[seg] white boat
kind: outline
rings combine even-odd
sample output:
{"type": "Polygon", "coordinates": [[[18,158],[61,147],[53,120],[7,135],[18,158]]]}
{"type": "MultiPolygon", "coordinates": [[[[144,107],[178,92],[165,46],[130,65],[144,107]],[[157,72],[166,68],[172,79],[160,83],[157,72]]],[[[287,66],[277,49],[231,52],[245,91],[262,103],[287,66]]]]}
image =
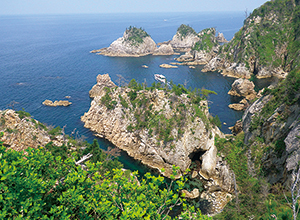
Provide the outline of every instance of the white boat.
{"type": "Polygon", "coordinates": [[[164,75],[158,74],[154,74],[155,80],[165,83],[166,83],[166,77],[164,75]]]}

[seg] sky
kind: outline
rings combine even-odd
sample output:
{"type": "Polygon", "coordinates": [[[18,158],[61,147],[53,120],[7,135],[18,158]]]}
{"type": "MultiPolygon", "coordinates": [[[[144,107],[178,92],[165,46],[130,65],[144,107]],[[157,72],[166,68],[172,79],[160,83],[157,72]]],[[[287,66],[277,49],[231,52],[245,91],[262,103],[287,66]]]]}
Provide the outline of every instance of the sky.
{"type": "Polygon", "coordinates": [[[158,12],[190,12],[213,11],[246,11],[251,12],[256,8],[268,1],[264,0],[187,0],[0,0],[0,15],[38,14],[71,14],[94,13],[135,13],[158,12]]]}

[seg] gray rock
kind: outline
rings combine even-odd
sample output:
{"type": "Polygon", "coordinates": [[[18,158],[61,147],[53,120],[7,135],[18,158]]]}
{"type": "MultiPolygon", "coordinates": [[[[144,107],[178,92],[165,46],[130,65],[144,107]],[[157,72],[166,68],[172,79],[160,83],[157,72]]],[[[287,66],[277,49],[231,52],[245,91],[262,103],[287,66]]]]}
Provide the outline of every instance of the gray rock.
{"type": "Polygon", "coordinates": [[[232,87],[228,94],[233,96],[244,97],[249,100],[251,100],[255,98],[256,97],[256,93],[254,89],[255,86],[254,83],[246,79],[238,78],[240,79],[235,80],[232,85],[231,87],[232,87]]]}
{"type": "Polygon", "coordinates": [[[136,57],[145,56],[153,53],[156,49],[156,44],[150,36],[148,36],[144,38],[142,43],[137,43],[134,45],[132,45],[132,42],[128,40],[128,35],[125,30],[123,37],[121,37],[114,41],[108,48],[104,48],[97,51],[99,54],[107,56],[118,57],[136,57]]]}

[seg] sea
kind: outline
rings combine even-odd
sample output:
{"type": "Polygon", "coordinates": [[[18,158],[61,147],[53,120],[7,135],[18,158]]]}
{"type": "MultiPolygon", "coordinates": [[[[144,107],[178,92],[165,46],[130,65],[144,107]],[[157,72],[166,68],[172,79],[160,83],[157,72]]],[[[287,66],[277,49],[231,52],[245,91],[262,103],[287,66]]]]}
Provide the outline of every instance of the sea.
{"type": "MultiPolygon", "coordinates": [[[[168,81],[172,80],[176,84],[180,83],[192,88],[203,88],[215,91],[217,95],[208,96],[210,112],[213,116],[218,115],[222,123],[222,132],[230,133],[229,127],[234,125],[237,120],[241,119],[243,113],[231,109],[227,106],[240,100],[227,94],[232,84],[235,79],[223,76],[217,72],[201,72],[202,66],[198,66],[194,69],[190,69],[186,66],[181,66],[177,69],[163,69],[159,67],[160,64],[173,62],[178,55],[166,56],[148,56],[137,58],[125,58],[107,57],[90,53],[91,50],[107,47],[115,40],[123,35],[124,31],[130,26],[141,27],[149,34],[156,43],[171,40],[181,23],[189,25],[197,32],[210,27],[216,28],[217,32],[222,32],[227,40],[232,39],[235,33],[242,27],[244,19],[244,12],[236,12],[163,13],[107,14],[39,15],[18,15],[0,16],[0,109],[12,108],[16,110],[24,110],[28,112],[36,119],[48,125],[65,127],[65,133],[83,137],[90,143],[96,138],[99,142],[101,148],[114,147],[108,141],[95,137],[93,133],[84,127],[79,118],[89,110],[90,104],[89,91],[96,82],[97,75],[108,73],[113,81],[118,84],[120,78],[127,82],[134,78],[140,83],[146,82],[150,86],[155,80],[153,75],[157,73],[165,75],[168,81]],[[41,104],[45,99],[56,100],[66,100],[65,96],[71,96],[68,100],[73,103],[68,107],[48,107],[41,104]],[[148,69],[143,68],[142,65],[148,65],[148,69]]],[[[148,170],[143,165],[129,157],[126,153],[122,152],[120,159],[126,169],[138,170],[142,173],[148,170]]],[[[271,80],[261,80],[256,84],[257,90],[269,84],[271,80]]]]}

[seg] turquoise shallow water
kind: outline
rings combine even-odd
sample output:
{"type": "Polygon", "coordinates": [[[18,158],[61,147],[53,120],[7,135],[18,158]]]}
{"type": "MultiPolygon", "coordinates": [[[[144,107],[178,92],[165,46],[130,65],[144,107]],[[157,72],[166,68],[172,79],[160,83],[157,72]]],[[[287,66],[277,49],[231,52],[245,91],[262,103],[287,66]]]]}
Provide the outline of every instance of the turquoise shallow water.
{"type": "MultiPolygon", "coordinates": [[[[13,101],[17,102],[15,109],[25,109],[38,120],[49,125],[60,126],[66,126],[66,133],[70,134],[75,129],[90,142],[95,138],[91,132],[83,127],[80,117],[89,110],[90,100],[88,92],[96,82],[96,76],[100,74],[109,73],[113,81],[117,83],[118,75],[122,75],[128,82],[134,77],[140,83],[145,81],[150,85],[154,80],[153,73],[163,74],[175,83],[187,83],[187,87],[198,88],[204,88],[216,91],[219,95],[210,95],[210,111],[213,115],[217,114],[224,125],[222,127],[222,132],[229,133],[228,126],[232,126],[243,114],[229,109],[227,105],[237,100],[227,94],[234,79],[222,76],[218,73],[201,73],[201,65],[195,69],[190,69],[185,66],[181,66],[177,69],[161,69],[159,64],[171,62],[177,56],[149,56],[138,58],[113,58],[89,54],[90,50],[106,47],[113,41],[122,35],[125,29],[130,26],[143,27],[151,36],[155,42],[169,41],[175,33],[180,24],[189,24],[198,32],[207,27],[213,27],[224,34],[225,38],[230,39],[243,26],[244,12],[230,12],[226,13],[196,13],[120,14],[69,15],[17,16],[0,16],[0,86],[1,90],[0,101],[0,109],[5,109],[13,101]],[[62,107],[53,108],[43,106],[42,103],[45,99],[56,100],[64,99],[65,96],[71,96],[72,105],[66,108],[62,107]],[[143,64],[149,65],[148,69],[141,68],[143,64]]],[[[126,168],[137,169],[142,169],[138,162],[134,161],[123,153],[121,159],[126,168]]],[[[106,141],[99,139],[100,145],[103,149],[111,145],[106,141]]]]}

